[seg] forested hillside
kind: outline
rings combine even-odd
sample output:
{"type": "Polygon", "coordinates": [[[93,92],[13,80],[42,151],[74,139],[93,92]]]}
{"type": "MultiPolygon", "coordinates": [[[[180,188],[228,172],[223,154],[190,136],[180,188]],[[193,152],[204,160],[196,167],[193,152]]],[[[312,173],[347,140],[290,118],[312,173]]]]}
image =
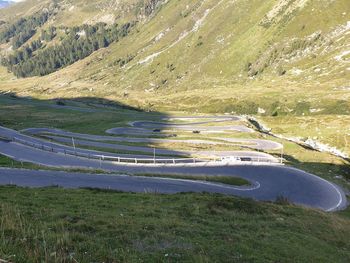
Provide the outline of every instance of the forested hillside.
{"type": "MultiPolygon", "coordinates": [[[[90,55],[96,50],[107,47],[112,43],[118,41],[118,39],[127,36],[134,24],[134,23],[127,23],[121,26],[114,24],[109,27],[103,23],[99,23],[95,25],[84,25],[80,27],[66,28],[61,28],[51,27],[47,30],[42,31],[39,40],[35,40],[18,50],[17,48],[27,41],[23,41],[22,33],[18,34],[19,38],[13,38],[13,46],[16,50],[14,53],[3,59],[2,64],[5,66],[18,77],[43,76],[65,67],[90,55]],[[48,47],[43,47],[43,43],[48,43],[54,39],[57,35],[57,30],[64,31],[58,44],[48,47]]],[[[23,30],[25,35],[29,35],[27,30],[23,30]]],[[[34,35],[35,31],[34,29],[31,34],[34,35]]]]}
{"type": "Polygon", "coordinates": [[[0,33],[1,64],[0,89],[26,95],[41,97],[103,97],[146,109],[203,111],[210,112],[231,112],[279,116],[284,115],[305,115],[350,113],[349,81],[350,7],[348,0],[331,1],[327,0],[236,0],[204,1],[182,0],[103,0],[95,1],[69,0],[27,0],[0,11],[1,22],[0,33]]]}

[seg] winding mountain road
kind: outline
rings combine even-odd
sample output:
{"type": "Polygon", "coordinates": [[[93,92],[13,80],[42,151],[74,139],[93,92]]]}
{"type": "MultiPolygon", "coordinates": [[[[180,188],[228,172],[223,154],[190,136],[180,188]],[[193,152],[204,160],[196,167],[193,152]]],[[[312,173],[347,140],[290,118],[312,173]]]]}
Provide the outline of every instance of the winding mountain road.
{"type": "MultiPolygon", "coordinates": [[[[145,136],[164,135],[163,131],[170,129],[173,131],[183,131],[184,129],[188,131],[215,131],[215,133],[224,133],[228,131],[237,130],[241,132],[254,132],[251,129],[241,125],[229,126],[202,126],[207,124],[232,121],[236,121],[240,118],[234,117],[218,116],[204,119],[200,122],[182,123],[172,123],[148,121],[137,121],[128,123],[132,127],[120,127],[107,130],[106,133],[113,135],[128,135],[128,137],[106,136],[75,133],[57,129],[47,128],[31,128],[23,130],[24,133],[31,135],[40,136],[58,143],[71,144],[74,137],[76,145],[130,152],[151,154],[155,151],[153,147],[120,144],[123,143],[139,143],[146,144],[163,143],[201,145],[224,145],[234,147],[236,146],[245,148],[261,150],[277,150],[283,147],[280,143],[261,139],[247,139],[219,137],[206,137],[206,139],[178,139],[137,137],[140,136],[145,136]]],[[[158,155],[179,156],[185,157],[190,156],[206,157],[211,158],[233,156],[242,156],[243,151],[233,151],[185,150],[162,149],[158,147],[157,152],[158,155]]],[[[278,160],[270,155],[257,152],[251,152],[245,151],[246,157],[251,156],[254,158],[259,157],[263,159],[268,159],[273,162],[278,162],[278,160]]],[[[184,120],[191,120],[196,118],[192,117],[187,119],[183,117],[184,120]]],[[[106,152],[101,154],[107,155],[106,152]]]]}
{"type": "Polygon", "coordinates": [[[177,174],[194,176],[199,175],[215,176],[219,175],[240,177],[248,180],[253,183],[251,187],[235,187],[222,184],[197,181],[160,178],[140,177],[120,175],[87,174],[63,172],[19,170],[15,169],[0,169],[0,184],[5,185],[12,184],[25,187],[42,187],[54,185],[67,188],[78,188],[87,187],[105,189],[110,189],[131,192],[147,192],[168,193],[191,192],[206,192],[217,193],[240,196],[262,201],[274,201],[279,197],[284,197],[293,203],[326,211],[334,211],[342,209],[346,207],[346,198],[344,193],[338,186],[320,178],[300,170],[287,167],[277,166],[246,166],[246,165],[206,167],[144,167],[104,164],[106,170],[115,170],[119,173],[140,174],[151,174],[160,176],[163,174],[177,174]]]}
{"type": "MultiPolygon", "coordinates": [[[[46,146],[56,148],[53,152],[28,146],[24,144],[9,140],[0,140],[0,153],[20,161],[33,163],[58,168],[87,168],[121,174],[136,174],[141,175],[150,174],[154,175],[177,174],[184,176],[224,176],[241,177],[251,182],[251,186],[239,187],[230,186],[222,184],[198,181],[143,177],[106,174],[88,174],[68,172],[40,171],[13,169],[0,169],[0,185],[13,184],[26,187],[41,187],[55,185],[70,188],[76,188],[87,187],[137,192],[177,193],[182,192],[207,192],[234,195],[265,201],[273,201],[282,196],[296,204],[321,209],[327,211],[334,211],[345,208],[347,204],[345,195],[340,187],[319,177],[303,171],[285,166],[268,164],[258,165],[239,163],[235,164],[225,163],[200,163],[192,165],[186,163],[175,165],[148,165],[119,163],[108,161],[102,161],[64,154],[64,150],[72,150],[72,147],[46,141],[40,138],[36,138],[4,127],[0,127],[0,136],[7,138],[15,137],[26,142],[42,144],[46,146]]],[[[30,129],[25,132],[33,134],[44,132],[55,133],[64,136],[68,134],[77,138],[81,136],[87,141],[92,139],[96,142],[105,143],[107,137],[111,140],[116,137],[75,134],[59,130],[30,129]]],[[[74,150],[92,154],[98,154],[102,152],[78,148],[74,150]]]]}

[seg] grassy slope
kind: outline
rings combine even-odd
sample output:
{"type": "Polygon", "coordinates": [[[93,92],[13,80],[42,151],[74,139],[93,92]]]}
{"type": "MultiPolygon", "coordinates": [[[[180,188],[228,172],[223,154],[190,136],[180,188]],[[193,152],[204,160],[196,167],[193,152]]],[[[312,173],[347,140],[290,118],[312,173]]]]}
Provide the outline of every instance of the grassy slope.
{"type": "MultiPolygon", "coordinates": [[[[50,76],[42,78],[36,78],[0,83],[1,89],[10,89],[25,94],[33,94],[37,96],[64,96],[68,97],[86,95],[106,97],[138,106],[148,107],[152,105],[159,109],[181,109],[224,112],[230,110],[256,112],[258,106],[269,110],[271,102],[280,102],[291,108],[295,108],[299,100],[307,100],[315,107],[320,107],[325,100],[328,105],[349,96],[349,92],[331,89],[346,85],[349,79],[346,75],[346,64],[335,61],[332,56],[340,53],[348,42],[346,37],[334,43],[334,49],[323,55],[318,51],[315,59],[307,57],[286,63],[287,75],[279,78],[272,68],[268,68],[264,74],[256,79],[249,81],[245,68],[246,62],[253,62],[259,57],[259,53],[264,53],[272,43],[287,41],[294,37],[305,37],[317,31],[329,32],[336,26],[345,25],[349,18],[350,8],[346,1],[323,1],[310,0],[304,8],[293,12],[290,19],[280,14],[283,19],[266,29],[258,24],[274,5],[277,1],[218,1],[205,1],[199,5],[190,0],[171,1],[162,8],[153,19],[140,21],[138,30],[125,39],[105,50],[101,50],[89,58],[50,76]],[[197,21],[204,17],[206,10],[210,10],[198,31],[190,33],[175,45],[173,45],[184,32],[191,31],[197,21]],[[117,59],[126,57],[128,53],[137,57],[124,68],[113,64],[117,59]],[[325,66],[328,70],[337,67],[338,71],[322,76],[313,71],[315,65],[325,66]],[[148,56],[165,49],[151,64],[136,64],[148,56]],[[306,73],[296,76],[289,70],[295,67],[303,69],[306,73]],[[165,36],[158,41],[153,41],[161,32],[165,32],[165,36]],[[177,102],[169,107],[168,101],[177,102]],[[168,66],[172,64],[174,69],[170,71],[168,66]],[[206,94],[200,93],[205,88],[206,94]],[[193,106],[194,101],[198,102],[193,106]]],[[[62,8],[54,23],[59,24],[66,23],[70,25],[86,22],[89,18],[98,16],[101,11],[91,4],[87,6],[76,3],[76,22],[70,22],[71,13],[69,6],[62,8]]],[[[127,11],[114,11],[124,17],[132,17],[127,11]]]]}
{"type": "Polygon", "coordinates": [[[44,7],[51,2],[48,0],[26,0],[15,5],[11,5],[11,6],[5,9],[0,9],[0,14],[1,20],[5,20],[6,21],[10,20],[15,19],[21,16],[25,16],[30,15],[44,7]]]}
{"type": "Polygon", "coordinates": [[[262,117],[262,120],[271,128],[273,133],[280,134],[289,137],[311,138],[320,142],[334,146],[346,153],[350,154],[350,119],[349,115],[318,115],[314,116],[291,116],[269,117],[262,117]]]}
{"type": "Polygon", "coordinates": [[[34,190],[9,187],[1,187],[1,242],[0,254],[3,259],[12,260],[16,262],[35,262],[40,261],[65,262],[137,262],[141,261],[152,262],[280,262],[346,262],[350,260],[348,236],[350,235],[350,226],[347,213],[331,214],[289,206],[258,203],[249,200],[205,194],[201,195],[183,194],[169,196],[149,194],[137,194],[119,193],[90,190],[64,190],[55,188],[34,190]]]}
{"type": "MultiPolygon", "coordinates": [[[[316,58],[307,57],[286,63],[287,74],[279,78],[274,71],[275,64],[256,79],[248,79],[244,69],[246,62],[256,60],[268,47],[270,42],[282,42],[293,37],[304,37],[318,30],[325,32],[349,20],[350,8],[346,0],[333,1],[311,0],[306,8],[293,14],[294,19],[265,29],[257,25],[277,1],[224,1],[210,13],[199,31],[191,34],[158,57],[148,65],[137,65],[138,61],[174,43],[183,32],[191,30],[195,22],[203,16],[205,10],[215,7],[218,1],[209,0],[199,7],[195,6],[196,0],[171,1],[151,20],[139,24],[139,30],[120,42],[96,53],[86,59],[47,77],[18,80],[0,67],[0,89],[39,98],[68,97],[85,97],[105,98],[145,108],[183,111],[256,113],[257,107],[264,108],[270,116],[276,109],[283,114],[266,120],[268,124],[294,136],[324,136],[328,142],[340,147],[348,137],[341,138],[322,124],[322,135],[295,128],[308,120],[336,122],[336,130],[344,129],[344,122],[334,120],[333,114],[345,114],[349,103],[349,90],[339,88],[348,86],[349,80],[345,63],[336,62],[333,58],[347,48],[348,38],[338,38],[329,53],[316,52],[316,58]],[[136,58],[124,69],[112,64],[119,58],[123,58],[128,54],[137,54],[136,58]],[[322,116],[301,117],[310,108],[327,108],[322,116]],[[286,109],[301,108],[305,101],[310,103],[303,112],[293,112],[292,116],[284,116],[286,109]],[[160,41],[153,43],[154,37],[167,28],[171,29],[160,41]],[[292,68],[303,69],[303,74],[295,75],[292,68]],[[175,69],[170,72],[168,64],[174,64],[175,69]],[[323,68],[320,74],[314,71],[317,67],[323,68]],[[338,104],[341,99],[346,104],[338,104]]],[[[274,262],[278,261],[303,262],[348,262],[350,257],[347,237],[350,233],[349,210],[336,215],[297,208],[255,203],[234,198],[191,194],[171,196],[105,193],[100,191],[49,189],[32,190],[2,187],[0,192],[1,200],[1,234],[0,258],[23,262],[43,260],[92,261],[141,261],[235,261],[274,262]]],[[[106,113],[87,114],[68,111],[48,110],[40,106],[24,105],[1,101],[0,122],[17,129],[35,126],[53,126],[79,132],[102,133],[106,128],[141,116],[106,113]]],[[[293,165],[333,180],[334,176],[348,173],[347,167],[337,158],[303,149],[293,144],[286,144],[287,157],[293,165]]],[[[88,1],[75,1],[76,15],[72,16],[67,5],[54,23],[72,25],[79,24],[101,13],[88,1]]],[[[11,12],[0,10],[0,16],[5,19],[39,10],[39,1],[30,0],[13,8],[11,12]]],[[[127,20],[134,16],[126,12],[121,19],[127,20]]]]}
{"type": "MultiPolygon", "coordinates": [[[[349,20],[350,8],[346,0],[333,1],[319,0],[308,0],[303,8],[294,10],[289,16],[282,12],[275,16],[268,27],[259,26],[265,15],[276,7],[278,1],[249,1],[245,0],[233,1],[219,1],[208,0],[200,3],[191,0],[171,1],[161,7],[154,17],[145,19],[135,15],[138,9],[137,1],[127,3],[123,1],[119,8],[113,7],[102,13],[101,8],[111,1],[101,0],[100,4],[83,2],[76,0],[69,4],[63,5],[57,16],[50,23],[58,25],[65,24],[69,26],[97,20],[104,14],[118,15],[120,22],[132,19],[140,19],[138,29],[121,41],[106,49],[100,50],[88,58],[60,71],[45,77],[15,80],[4,68],[0,68],[0,90],[16,92],[23,95],[41,98],[66,97],[100,97],[147,109],[166,111],[175,110],[194,112],[232,112],[255,114],[259,108],[265,109],[267,117],[277,111],[280,116],[289,115],[297,116],[308,115],[320,120],[333,118],[333,114],[341,115],[350,113],[349,68],[346,62],[337,61],[334,57],[347,50],[349,43],[348,32],[339,33],[349,20]],[[256,61],[267,52],[273,43],[280,46],[278,54],[289,61],[275,62],[264,70],[264,73],[253,79],[248,78],[245,68],[247,63],[256,61]],[[290,57],[283,55],[283,50],[290,46],[293,38],[306,38],[316,32],[322,32],[322,41],[310,44],[311,51],[301,55],[297,52],[290,57]],[[126,67],[120,68],[114,61],[125,57],[129,54],[137,56],[126,67]],[[137,63],[160,51],[165,51],[149,63],[141,65],[137,63]],[[204,16],[202,26],[178,42],[176,41],[186,32],[190,32],[204,16]],[[288,71],[285,76],[278,76],[276,72],[278,64],[288,71]],[[324,117],[319,118],[318,113],[310,113],[310,110],[318,110],[324,117]],[[156,42],[155,39],[162,31],[165,35],[156,42]],[[206,10],[211,10],[205,18],[206,10]]],[[[12,14],[22,14],[30,2],[12,7],[6,14],[5,19],[12,14]]],[[[338,133],[328,133],[333,145],[338,146],[344,141],[333,143],[338,133]]],[[[280,117],[281,121],[293,126],[292,118],[280,117]]],[[[342,130],[342,124],[338,123],[335,130],[342,130]]],[[[305,136],[301,132],[295,136],[305,136]]],[[[302,1],[289,1],[291,4],[302,1]]]]}
{"type": "Polygon", "coordinates": [[[7,97],[0,96],[1,107],[0,111],[1,121],[2,125],[19,130],[30,127],[53,127],[87,133],[103,133],[107,129],[119,125],[120,122],[124,122],[133,119],[132,112],[123,111],[119,114],[101,112],[97,112],[92,114],[67,109],[66,110],[51,108],[50,105],[55,105],[54,102],[41,103],[36,101],[26,100],[19,100],[7,97]],[[12,111],[12,115],[8,113],[12,111]]]}

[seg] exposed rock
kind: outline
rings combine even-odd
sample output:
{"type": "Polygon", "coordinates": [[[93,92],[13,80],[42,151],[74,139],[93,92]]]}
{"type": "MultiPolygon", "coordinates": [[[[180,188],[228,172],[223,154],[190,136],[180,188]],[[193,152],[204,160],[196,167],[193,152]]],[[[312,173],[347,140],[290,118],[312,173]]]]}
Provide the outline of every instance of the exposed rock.
{"type": "Polygon", "coordinates": [[[266,112],[266,110],[262,108],[259,107],[258,109],[258,113],[261,114],[265,114],[266,112]]]}

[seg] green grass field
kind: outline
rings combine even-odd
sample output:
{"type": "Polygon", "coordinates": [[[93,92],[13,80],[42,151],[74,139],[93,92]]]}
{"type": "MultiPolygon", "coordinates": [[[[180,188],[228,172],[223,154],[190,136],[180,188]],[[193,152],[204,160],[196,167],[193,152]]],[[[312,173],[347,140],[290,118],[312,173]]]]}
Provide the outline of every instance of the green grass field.
{"type": "Polygon", "coordinates": [[[2,259],[17,262],[174,262],[346,262],[350,260],[350,249],[348,239],[350,231],[349,211],[333,214],[300,208],[284,204],[260,203],[250,200],[207,194],[184,194],[170,195],[121,193],[96,190],[65,190],[57,188],[35,189],[28,189],[9,187],[0,187],[1,206],[0,253],[2,259]]]}
{"type": "Polygon", "coordinates": [[[172,174],[162,175],[143,174],[139,174],[139,176],[157,177],[161,176],[162,177],[178,179],[195,180],[205,181],[209,182],[220,183],[229,185],[240,186],[249,186],[250,182],[245,179],[237,177],[225,176],[201,176],[181,175],[172,174]]]}
{"type": "MultiPolygon", "coordinates": [[[[277,204],[266,203],[226,196],[206,194],[183,194],[171,195],[122,193],[92,189],[68,190],[57,188],[31,189],[2,186],[0,190],[0,259],[16,262],[167,262],[346,262],[350,260],[348,237],[350,233],[350,217],[349,210],[331,214],[290,205],[283,200],[278,200],[277,204]]],[[[31,127],[54,127],[82,133],[104,134],[105,129],[125,125],[128,121],[144,119],[154,120],[160,117],[168,117],[175,113],[153,113],[139,112],[118,108],[87,113],[69,109],[52,108],[54,101],[26,100],[0,95],[0,124],[20,130],[31,127]]],[[[344,161],[328,154],[312,151],[292,143],[270,137],[256,132],[248,137],[277,140],[285,145],[285,156],[289,165],[300,168],[342,185],[345,189],[349,189],[348,181],[337,177],[349,178],[348,164],[344,161]]],[[[0,166],[33,169],[45,169],[42,167],[13,161],[5,157],[0,157],[0,166]]],[[[238,185],[246,185],[247,181],[236,178],[190,178],[238,185]]],[[[94,108],[83,103],[67,100],[66,105],[94,108]]],[[[75,171],[80,172],[102,173],[102,171],[75,171]]],[[[183,178],[175,175],[166,175],[172,178],[183,178]]],[[[206,137],[201,134],[198,138],[206,137]]]]}
{"type": "MultiPolygon", "coordinates": [[[[81,108],[81,111],[68,108],[58,107],[55,100],[46,100],[28,99],[6,96],[0,94],[0,123],[5,126],[18,130],[33,127],[53,127],[77,132],[95,134],[105,134],[106,129],[125,125],[126,122],[141,119],[147,118],[151,119],[158,116],[168,116],[165,114],[151,113],[147,114],[140,112],[123,109],[124,105],[115,104],[111,109],[91,107],[87,106],[90,99],[86,98],[84,103],[74,100],[67,100],[66,106],[76,107],[81,108]],[[85,112],[84,109],[97,110],[93,112],[85,112]]],[[[112,102],[103,100],[104,103],[111,103],[112,102]]],[[[108,104],[100,105],[103,106],[109,106],[108,104]]]]}
{"type": "Polygon", "coordinates": [[[33,164],[25,163],[13,160],[5,156],[1,155],[0,156],[0,167],[18,168],[36,169],[38,169],[41,167],[33,164]]]}
{"type": "Polygon", "coordinates": [[[267,117],[261,117],[262,120],[271,128],[273,133],[283,135],[287,137],[299,137],[305,139],[310,138],[335,147],[340,150],[350,155],[350,115],[318,115],[316,116],[289,116],[267,117]]]}

